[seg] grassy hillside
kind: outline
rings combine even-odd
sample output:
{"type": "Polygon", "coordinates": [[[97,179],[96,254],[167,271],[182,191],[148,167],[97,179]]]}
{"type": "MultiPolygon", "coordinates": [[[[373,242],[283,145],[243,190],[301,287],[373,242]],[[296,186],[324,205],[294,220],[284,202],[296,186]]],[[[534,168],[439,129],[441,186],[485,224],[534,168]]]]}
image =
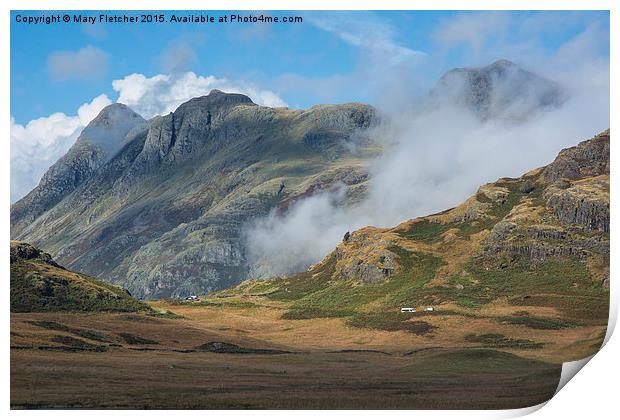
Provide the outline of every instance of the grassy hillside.
{"type": "Polygon", "coordinates": [[[49,255],[23,242],[11,241],[10,287],[11,299],[11,312],[83,311],[87,312],[108,311],[135,312],[151,310],[149,306],[135,299],[125,290],[98,280],[92,277],[65,269],[54,262],[49,255]]]}
{"type": "Polygon", "coordinates": [[[402,331],[440,341],[451,336],[452,345],[522,349],[558,349],[567,358],[590,354],[600,346],[606,328],[609,306],[609,135],[608,131],[561,153],[553,163],[516,178],[504,178],[481,187],[477,193],[460,206],[444,212],[408,221],[391,229],[364,228],[353,233],[320,263],[295,276],[264,281],[248,281],[235,288],[214,294],[215,299],[260,299],[264,302],[279,302],[287,309],[280,317],[291,320],[339,318],[350,327],[387,331],[402,331]],[[402,307],[417,307],[417,313],[400,313],[402,307]],[[453,329],[459,322],[463,326],[454,333],[453,329]],[[423,311],[432,306],[433,312],[423,311]]]}

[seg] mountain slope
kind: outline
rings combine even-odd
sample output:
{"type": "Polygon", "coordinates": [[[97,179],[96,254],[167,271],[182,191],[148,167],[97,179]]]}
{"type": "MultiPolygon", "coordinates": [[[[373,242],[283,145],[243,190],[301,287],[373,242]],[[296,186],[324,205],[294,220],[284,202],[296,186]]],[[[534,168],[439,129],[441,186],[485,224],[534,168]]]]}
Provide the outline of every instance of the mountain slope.
{"type": "Polygon", "coordinates": [[[57,264],[50,255],[23,242],[11,241],[10,246],[10,280],[11,312],[86,311],[142,311],[151,310],[148,306],[134,299],[124,290],[80,273],[72,272],[57,264]]]}
{"type": "Polygon", "coordinates": [[[233,289],[220,292],[216,296],[249,299],[257,296],[286,303],[288,311],[282,316],[287,319],[344,318],[351,327],[402,330],[429,337],[427,344],[473,345],[477,343],[538,348],[557,346],[555,356],[570,360],[589,355],[599,347],[607,324],[609,304],[609,154],[610,135],[607,131],[576,146],[562,151],[553,163],[515,178],[504,178],[483,186],[463,204],[447,211],[405,222],[391,229],[364,228],[347,235],[341,244],[320,263],[295,276],[265,281],[248,281],[233,289]],[[401,313],[400,307],[413,307],[419,310],[433,306],[433,312],[401,313]],[[552,338],[547,330],[559,330],[552,338]],[[489,336],[478,336],[482,330],[489,336]]]}
{"type": "Polygon", "coordinates": [[[374,122],[375,109],[361,104],[323,105],[304,110],[276,109],[257,106],[246,96],[213,91],[207,96],[193,99],[181,105],[174,113],[151,120],[142,129],[134,130],[118,152],[91,172],[73,188],[64,188],[62,183],[43,183],[30,195],[12,206],[11,238],[27,241],[50,251],[61,264],[126,287],[135,295],[142,297],[178,296],[203,292],[229,286],[244,278],[248,269],[240,234],[244,223],[298,197],[318,193],[340,182],[349,186],[345,204],[360,199],[366,188],[368,159],[379,151],[359,133],[374,122]],[[32,209],[31,195],[44,197],[42,209],[24,214],[24,209],[32,209]],[[62,202],[55,198],[57,189],[61,191],[62,202]]]}

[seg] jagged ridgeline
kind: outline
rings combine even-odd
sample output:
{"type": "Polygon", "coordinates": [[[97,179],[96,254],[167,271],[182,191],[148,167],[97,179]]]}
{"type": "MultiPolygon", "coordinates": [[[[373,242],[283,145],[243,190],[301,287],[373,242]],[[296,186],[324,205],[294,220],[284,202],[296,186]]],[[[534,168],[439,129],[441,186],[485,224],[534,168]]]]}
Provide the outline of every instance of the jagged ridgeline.
{"type": "Polygon", "coordinates": [[[220,296],[261,296],[290,303],[285,319],[345,317],[351,326],[392,330],[406,330],[421,334],[430,333],[437,327],[427,313],[417,314],[400,313],[399,308],[436,306],[436,314],[495,323],[497,328],[511,324],[522,325],[532,330],[580,327],[592,328],[594,349],[602,339],[596,328],[607,326],[609,303],[609,157],[610,135],[609,130],[560,153],[548,166],[531,171],[519,178],[504,178],[481,187],[477,193],[458,207],[436,214],[408,221],[390,229],[364,228],[347,235],[341,244],[321,262],[303,273],[290,277],[265,281],[248,281],[233,289],[221,292],[220,296]],[[412,322],[412,316],[424,315],[424,321],[412,322]]]}
{"type": "Polygon", "coordinates": [[[229,94],[214,90],[209,95],[190,100],[168,115],[145,121],[124,105],[116,104],[107,107],[89,124],[71,150],[44,175],[40,185],[11,207],[11,237],[31,243],[48,251],[63,265],[125,287],[138,297],[163,297],[202,293],[232,285],[244,278],[248,270],[240,238],[242,225],[250,219],[341,182],[349,186],[345,202],[353,202],[361,197],[366,187],[368,162],[379,150],[358,133],[374,123],[375,109],[363,104],[324,105],[301,110],[257,106],[245,95],[229,94]]]}
{"type": "Polygon", "coordinates": [[[86,311],[90,312],[107,311],[133,312],[138,311],[151,311],[150,307],[134,298],[125,290],[119,287],[108,284],[86,275],[68,270],[56,263],[50,255],[26,243],[17,241],[10,241],[10,284],[11,312],[31,312],[86,311]]]}

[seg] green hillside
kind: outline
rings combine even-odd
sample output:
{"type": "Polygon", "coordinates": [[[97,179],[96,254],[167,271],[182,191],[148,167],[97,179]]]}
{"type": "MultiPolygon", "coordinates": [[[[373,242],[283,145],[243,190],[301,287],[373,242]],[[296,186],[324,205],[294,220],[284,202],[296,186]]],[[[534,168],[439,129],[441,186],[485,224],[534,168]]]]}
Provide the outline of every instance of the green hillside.
{"type": "Polygon", "coordinates": [[[54,262],[48,254],[41,251],[24,242],[11,241],[10,250],[11,254],[10,273],[11,312],[83,311],[87,312],[110,311],[132,312],[137,311],[151,311],[149,306],[135,299],[125,290],[98,280],[92,277],[65,269],[54,262]]]}

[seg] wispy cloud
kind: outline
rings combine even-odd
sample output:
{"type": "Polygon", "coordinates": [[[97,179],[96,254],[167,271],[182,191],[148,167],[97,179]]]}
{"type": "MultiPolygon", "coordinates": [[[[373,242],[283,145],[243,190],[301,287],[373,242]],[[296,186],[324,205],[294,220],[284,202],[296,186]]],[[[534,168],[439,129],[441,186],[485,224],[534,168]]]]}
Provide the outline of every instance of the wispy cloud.
{"type": "Polygon", "coordinates": [[[47,71],[50,77],[56,81],[61,81],[71,79],[95,79],[103,76],[107,73],[108,55],[102,50],[93,46],[87,46],[76,51],[55,51],[50,54],[47,61],[47,71]]]}
{"type": "Polygon", "coordinates": [[[396,31],[388,22],[370,13],[348,13],[309,14],[307,20],[316,27],[333,34],[345,42],[361,49],[384,55],[393,63],[412,60],[425,55],[424,52],[416,50],[400,45],[395,39],[396,31]]]}
{"type": "MultiPolygon", "coordinates": [[[[518,176],[526,171],[550,162],[560,150],[609,127],[609,25],[586,19],[586,24],[571,16],[570,25],[580,24],[583,29],[560,45],[549,46],[544,35],[550,31],[545,24],[562,25],[561,15],[500,15],[493,12],[460,14],[440,22],[434,36],[439,48],[432,49],[424,65],[436,66],[450,61],[445,56],[461,57],[464,66],[486,64],[504,57],[560,83],[571,95],[559,109],[538,113],[524,122],[493,120],[482,122],[466,110],[448,103],[432,110],[411,109],[412,97],[410,66],[399,72],[376,64],[376,72],[359,86],[368,86],[373,81],[378,88],[374,103],[379,105],[383,123],[367,134],[384,146],[383,154],[371,165],[367,199],[350,206],[341,207],[341,192],[316,195],[298,202],[284,215],[275,212],[248,225],[245,235],[249,261],[254,267],[253,275],[266,277],[299,271],[321,259],[341,241],[344,233],[366,225],[388,227],[410,218],[439,211],[456,205],[475,191],[476,186],[503,176],[518,176]],[[378,78],[391,82],[395,89],[385,89],[386,84],[375,83],[378,78]]],[[[347,80],[314,80],[335,87],[347,80]]],[[[494,89],[492,104],[505,93],[494,89]]],[[[362,42],[359,38],[342,33],[352,42],[362,42]]],[[[420,73],[420,64],[414,69],[420,73]]]]}
{"type": "Polygon", "coordinates": [[[492,35],[496,38],[502,37],[510,25],[510,15],[500,12],[481,12],[479,13],[460,13],[453,17],[442,19],[432,36],[437,42],[450,46],[465,44],[471,48],[475,54],[478,54],[492,35]]]}
{"type": "Polygon", "coordinates": [[[196,63],[198,56],[194,50],[188,42],[180,41],[168,45],[162,52],[159,57],[159,62],[163,71],[167,73],[176,73],[191,70],[192,65],[196,63]]]}
{"type": "Polygon", "coordinates": [[[97,22],[90,24],[82,25],[82,30],[86,35],[99,40],[106,39],[109,34],[106,28],[105,24],[97,22]]]}

